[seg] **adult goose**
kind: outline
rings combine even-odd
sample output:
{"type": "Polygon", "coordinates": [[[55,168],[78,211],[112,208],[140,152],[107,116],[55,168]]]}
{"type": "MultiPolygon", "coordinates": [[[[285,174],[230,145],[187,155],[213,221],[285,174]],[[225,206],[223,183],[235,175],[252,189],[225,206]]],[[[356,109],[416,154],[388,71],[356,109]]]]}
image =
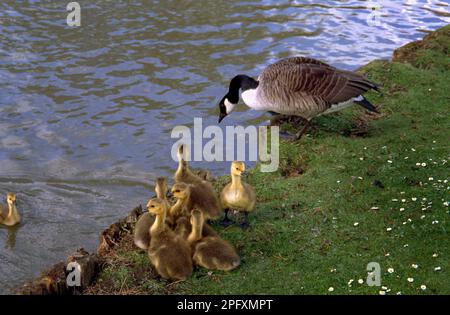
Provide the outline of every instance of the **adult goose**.
{"type": "Polygon", "coordinates": [[[219,123],[234,110],[239,101],[239,90],[244,103],[249,107],[256,110],[275,112],[284,115],[292,115],[300,117],[306,122],[304,128],[296,135],[296,139],[300,138],[308,128],[311,119],[317,116],[337,111],[356,103],[373,112],[377,112],[376,108],[361,95],[372,89],[379,91],[377,85],[360,74],[338,69],[321,61],[312,58],[302,57],[291,57],[279,61],[268,66],[256,80],[246,75],[237,75],[230,81],[229,90],[219,103],[220,110],[219,123]]]}

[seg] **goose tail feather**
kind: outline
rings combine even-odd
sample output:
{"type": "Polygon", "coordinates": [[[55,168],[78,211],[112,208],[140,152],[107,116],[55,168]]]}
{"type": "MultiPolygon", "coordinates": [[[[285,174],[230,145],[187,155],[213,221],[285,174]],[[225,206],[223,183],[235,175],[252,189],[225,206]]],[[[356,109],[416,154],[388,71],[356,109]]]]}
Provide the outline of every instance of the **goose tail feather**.
{"type": "Polygon", "coordinates": [[[369,102],[364,96],[362,96],[358,99],[353,102],[363,107],[372,112],[379,113],[379,112],[374,105],[369,102]]]}

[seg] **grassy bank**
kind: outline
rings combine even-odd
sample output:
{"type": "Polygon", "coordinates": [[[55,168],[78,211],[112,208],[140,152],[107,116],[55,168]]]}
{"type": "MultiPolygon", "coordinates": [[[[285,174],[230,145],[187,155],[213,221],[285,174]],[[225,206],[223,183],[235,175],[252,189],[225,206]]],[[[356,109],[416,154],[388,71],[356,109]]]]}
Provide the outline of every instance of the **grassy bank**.
{"type": "MultiPolygon", "coordinates": [[[[110,257],[96,284],[87,290],[86,294],[110,293],[151,294],[169,293],[206,294],[377,294],[381,291],[391,294],[450,294],[450,251],[449,178],[450,57],[450,25],[429,36],[422,42],[410,44],[397,51],[393,62],[375,61],[362,69],[372,79],[382,85],[383,94],[369,94],[368,98],[380,108],[382,115],[370,115],[357,108],[317,119],[309,135],[297,143],[281,143],[280,170],[274,173],[262,173],[255,169],[251,171],[247,181],[255,186],[258,198],[257,211],[251,217],[252,228],[244,233],[236,226],[225,229],[215,226],[222,236],[234,243],[242,258],[242,266],[237,270],[227,273],[198,270],[189,281],[173,284],[156,280],[146,253],[133,248],[131,237],[126,237],[110,257]],[[381,267],[381,287],[370,287],[364,283],[367,276],[366,265],[371,262],[378,262],[381,267]]],[[[219,179],[218,188],[230,179],[226,176],[219,179]]]]}

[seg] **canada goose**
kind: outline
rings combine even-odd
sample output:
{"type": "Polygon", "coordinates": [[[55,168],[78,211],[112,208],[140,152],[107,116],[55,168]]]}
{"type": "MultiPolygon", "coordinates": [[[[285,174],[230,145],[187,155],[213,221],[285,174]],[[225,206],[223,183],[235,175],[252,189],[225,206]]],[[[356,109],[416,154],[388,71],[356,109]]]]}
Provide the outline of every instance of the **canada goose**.
{"type": "Polygon", "coordinates": [[[198,176],[191,171],[189,167],[187,162],[184,157],[187,152],[185,145],[181,144],[178,148],[177,154],[178,162],[178,167],[175,173],[174,178],[175,182],[196,183],[202,182],[204,180],[198,176]]]}
{"type": "Polygon", "coordinates": [[[154,224],[150,227],[150,234],[151,238],[148,250],[148,254],[151,262],[160,276],[166,279],[175,280],[186,280],[192,274],[193,268],[190,248],[186,240],[177,235],[171,230],[167,226],[165,222],[167,211],[167,205],[162,199],[154,198],[149,200],[147,205],[148,211],[156,216],[154,224]]]}
{"type": "Polygon", "coordinates": [[[7,203],[7,205],[1,205],[0,203],[0,225],[11,226],[13,226],[19,224],[21,220],[21,217],[17,209],[16,205],[17,201],[16,194],[12,193],[7,193],[6,199],[7,203]]]}
{"type": "Polygon", "coordinates": [[[229,271],[236,268],[240,265],[240,258],[231,244],[217,236],[209,236],[203,237],[202,233],[204,221],[203,213],[197,210],[192,210],[191,219],[192,230],[188,237],[188,242],[191,247],[193,260],[195,264],[205,268],[218,270],[229,271]]]}
{"type": "Polygon", "coordinates": [[[222,212],[220,204],[213,187],[209,182],[204,181],[195,184],[181,183],[175,183],[172,188],[171,191],[174,197],[179,200],[182,200],[183,204],[183,210],[185,215],[188,215],[192,210],[197,209],[203,213],[206,219],[215,219],[219,218],[222,212]]]}
{"type": "Polygon", "coordinates": [[[225,216],[221,223],[226,226],[232,222],[228,217],[229,210],[232,209],[237,210],[244,213],[245,218],[241,226],[244,229],[249,228],[248,213],[254,210],[256,199],[256,195],[252,186],[242,181],[241,176],[245,171],[245,163],[238,161],[233,161],[230,168],[231,178],[231,183],[225,186],[220,194],[220,198],[222,205],[225,209],[225,216]]]}
{"type": "MultiPolygon", "coordinates": [[[[149,230],[155,220],[155,218],[150,212],[146,212],[141,215],[136,223],[134,233],[134,242],[136,246],[142,249],[147,250],[150,243],[150,237],[149,230]]],[[[156,181],[155,189],[156,197],[162,199],[169,207],[169,203],[167,199],[167,194],[168,190],[167,179],[164,177],[159,177],[156,181]]],[[[170,224],[170,220],[168,223],[170,224]]]]}
{"type": "Polygon", "coordinates": [[[241,90],[244,103],[249,107],[256,110],[268,111],[281,114],[298,116],[305,120],[305,127],[295,136],[298,140],[307,129],[311,119],[319,115],[334,112],[356,103],[373,112],[377,112],[376,108],[361,95],[372,89],[379,91],[377,85],[370,81],[360,74],[335,68],[323,62],[308,57],[292,57],[283,59],[267,67],[256,80],[246,75],[237,75],[230,81],[228,93],[222,99],[219,104],[220,110],[219,123],[234,110],[239,101],[239,90],[241,90]]]}

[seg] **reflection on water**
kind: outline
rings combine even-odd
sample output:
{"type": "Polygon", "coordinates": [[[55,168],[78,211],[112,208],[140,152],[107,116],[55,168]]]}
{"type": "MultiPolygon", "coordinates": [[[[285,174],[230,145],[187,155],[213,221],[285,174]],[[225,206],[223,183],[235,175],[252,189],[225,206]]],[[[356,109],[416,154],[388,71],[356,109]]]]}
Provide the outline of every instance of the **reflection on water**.
{"type": "Polygon", "coordinates": [[[16,238],[17,232],[19,228],[18,226],[14,226],[14,227],[7,228],[7,236],[5,244],[5,249],[7,249],[14,250],[16,243],[16,238]]]}
{"type": "MultiPolygon", "coordinates": [[[[65,23],[67,1],[22,1],[5,0],[0,3],[0,191],[1,198],[8,191],[17,191],[24,222],[14,230],[0,228],[0,294],[32,277],[79,246],[92,250],[96,246],[99,231],[149,196],[153,180],[158,175],[169,175],[175,164],[170,158],[170,131],[176,124],[192,125],[193,117],[204,117],[204,126],[217,123],[217,99],[223,95],[229,79],[240,72],[256,76],[264,66],[282,57],[302,54],[322,59],[340,67],[353,69],[374,59],[390,57],[393,49],[449,22],[448,4],[440,1],[381,1],[377,26],[368,26],[368,1],[274,1],[202,1],[81,1],[82,27],[70,29],[65,23]]],[[[244,110],[241,115],[231,115],[226,123],[244,125],[261,122],[267,116],[244,110]]],[[[198,163],[200,167],[211,167],[217,175],[228,170],[228,163],[198,163]]]]}

